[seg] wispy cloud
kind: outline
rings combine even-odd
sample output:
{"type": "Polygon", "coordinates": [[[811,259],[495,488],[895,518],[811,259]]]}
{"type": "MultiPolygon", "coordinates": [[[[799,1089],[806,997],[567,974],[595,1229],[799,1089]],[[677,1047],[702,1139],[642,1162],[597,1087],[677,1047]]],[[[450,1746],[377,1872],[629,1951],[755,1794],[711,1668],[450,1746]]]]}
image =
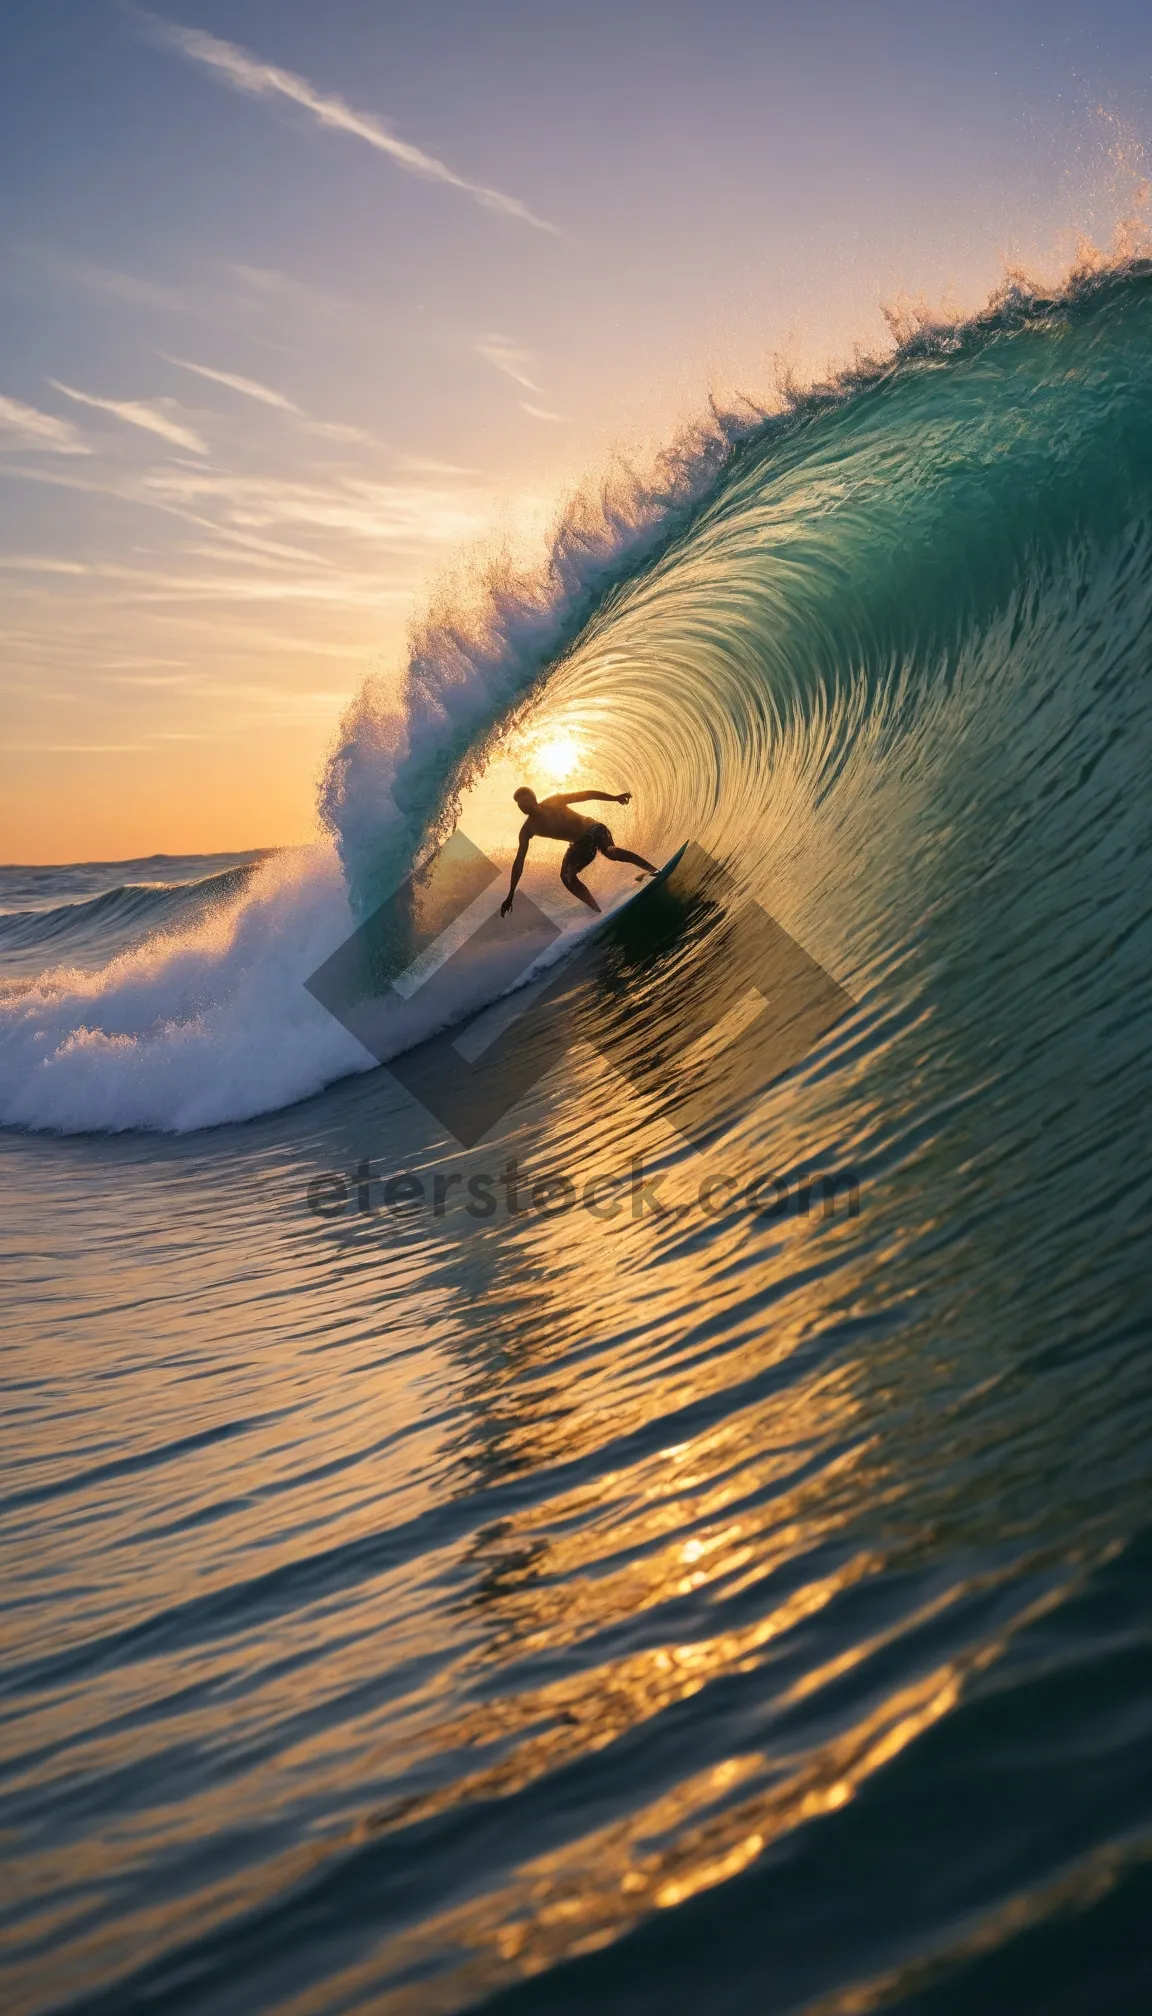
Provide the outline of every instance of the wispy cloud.
{"type": "Polygon", "coordinates": [[[526,390],[539,393],[542,389],[529,373],[533,363],[532,354],[507,337],[494,333],[479,339],[476,346],[479,354],[498,371],[526,390]]]}
{"type": "Polygon", "coordinates": [[[199,531],[239,547],[238,561],[251,556],[325,564],[316,550],[304,551],[294,543],[301,539],[335,543],[337,564],[347,565],[347,539],[357,539],[378,550],[384,546],[408,552],[474,538],[482,532],[492,500],[473,486],[377,482],[341,473],[304,480],[217,470],[172,462],[141,470],[96,468],[95,478],[47,465],[12,465],[12,472],[30,481],[110,497],[147,507],[197,527],[199,531]],[[284,527],[295,536],[291,543],[277,536],[284,527]]]}
{"type": "Polygon", "coordinates": [[[102,398],[86,393],[57,380],[51,379],[53,387],[71,399],[88,407],[107,412],[124,422],[154,434],[175,445],[200,455],[208,454],[208,446],[193,430],[175,419],[166,411],[142,401],[120,401],[102,398]]]}
{"type": "Polygon", "coordinates": [[[62,558],[12,554],[0,556],[0,568],[17,572],[48,573],[77,576],[84,576],[89,570],[85,563],[62,558]]]}
{"type": "Polygon", "coordinates": [[[238,374],[220,370],[165,353],[159,353],[170,363],[268,406],[296,415],[300,415],[301,409],[283,394],[257,381],[238,374]]]}
{"type": "MultiPolygon", "coordinates": [[[[538,394],[543,390],[531,373],[535,368],[533,354],[509,338],[496,333],[491,333],[478,340],[476,347],[479,354],[491,365],[523,390],[538,394]]],[[[566,416],[527,400],[518,402],[524,412],[541,421],[563,423],[566,416]]]]}
{"type": "Polygon", "coordinates": [[[304,425],[307,431],[316,437],[350,445],[376,445],[372,436],[364,430],[348,424],[305,418],[304,425]]]}
{"type": "Polygon", "coordinates": [[[48,274],[89,291],[127,302],[131,306],[168,313],[184,314],[197,310],[203,288],[179,288],[136,275],[126,274],[81,258],[75,258],[43,248],[34,255],[38,263],[48,274]]]}
{"type": "Polygon", "coordinates": [[[17,400],[0,395],[0,449],[6,445],[21,451],[37,451],[71,455],[89,454],[91,450],[71,423],[40,411],[17,400]]]}
{"type": "Polygon", "coordinates": [[[490,210],[506,214],[541,230],[555,233],[555,227],[531,211],[522,201],[457,174],[446,163],[401,139],[375,114],[356,112],[340,95],[322,92],[305,78],[264,61],[237,46],[205,32],[144,15],[153,35],[217,74],[234,89],[252,97],[281,97],[307,110],[321,125],[355,137],[388,156],[410,174],[460,190],[490,210]]]}
{"type": "Polygon", "coordinates": [[[477,477],[482,473],[474,467],[448,462],[427,456],[404,452],[398,458],[398,467],[406,473],[414,475],[431,475],[449,477],[477,477]]]}
{"type": "Polygon", "coordinates": [[[273,534],[281,527],[336,537],[350,535],[376,545],[417,545],[455,542],[478,535],[484,521],[479,501],[455,489],[345,477],[335,481],[292,479],[167,465],[149,470],[139,479],[140,498],[179,509],[183,514],[217,512],[223,517],[216,530],[232,524],[248,534],[273,534]]]}
{"type": "Polygon", "coordinates": [[[537,406],[529,401],[520,401],[521,409],[532,417],[548,422],[564,423],[566,419],[565,415],[537,406]]]}
{"type": "Polygon", "coordinates": [[[319,420],[311,417],[295,402],[276,390],[243,375],[205,366],[161,351],[161,356],[168,362],[299,420],[307,432],[321,438],[353,445],[372,445],[372,437],[365,430],[349,424],[319,420]]]}
{"type": "Polygon", "coordinates": [[[238,282],[245,296],[280,317],[288,312],[294,321],[303,313],[325,317],[337,316],[345,321],[363,312],[356,302],[274,269],[257,267],[237,262],[229,262],[226,269],[233,281],[238,282]]]}
{"type": "Polygon", "coordinates": [[[382,582],[377,572],[348,569],[336,574],[325,572],[289,576],[252,571],[207,574],[145,568],[104,561],[77,562],[50,556],[11,556],[3,564],[15,574],[65,576],[99,584],[113,584],[123,591],[122,599],[139,605],[211,601],[245,604],[306,602],[373,608],[410,600],[410,588],[382,582]]]}

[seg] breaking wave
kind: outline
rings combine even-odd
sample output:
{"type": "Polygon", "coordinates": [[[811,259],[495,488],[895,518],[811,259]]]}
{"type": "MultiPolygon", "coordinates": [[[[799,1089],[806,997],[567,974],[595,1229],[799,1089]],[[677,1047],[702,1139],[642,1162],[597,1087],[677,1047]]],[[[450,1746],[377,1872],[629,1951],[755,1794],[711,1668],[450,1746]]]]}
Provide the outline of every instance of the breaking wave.
{"type": "MultiPolygon", "coordinates": [[[[511,731],[526,720],[577,734],[587,776],[636,794],[636,838],[653,857],[691,835],[704,843],[851,987],[908,959],[933,864],[977,878],[1030,861],[1050,896],[1086,851],[1084,797],[1106,752],[1147,735],[1145,648],[1152,574],[1152,270],[1132,261],[1045,296],[1016,284],[970,322],[907,331],[893,354],[764,411],[715,412],[641,479],[625,476],[565,511],[541,574],[494,569],[473,618],[441,608],[415,638],[399,705],[380,681],[368,681],[347,715],[322,783],[318,845],[172,888],[116,886],[80,902],[0,917],[0,1121],[63,1130],[204,1127],[284,1106],[374,1062],[303,990],[305,977],[441,838],[511,731]],[[1043,808],[1028,794],[1047,778],[1043,808]]],[[[1103,879],[1079,898],[1098,916],[1118,906],[1144,832],[1136,806],[1115,806],[1103,879]]],[[[1056,954],[1039,931],[1031,953],[1043,975],[1056,954]]]]}

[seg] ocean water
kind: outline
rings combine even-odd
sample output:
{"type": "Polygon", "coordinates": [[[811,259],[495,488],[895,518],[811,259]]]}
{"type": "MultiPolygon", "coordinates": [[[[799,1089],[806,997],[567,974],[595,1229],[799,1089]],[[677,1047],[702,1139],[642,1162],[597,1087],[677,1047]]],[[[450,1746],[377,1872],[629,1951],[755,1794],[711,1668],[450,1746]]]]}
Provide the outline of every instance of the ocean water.
{"type": "MultiPolygon", "coordinates": [[[[401,710],[371,683],[350,712],[322,789],[323,840],[289,853],[0,871],[0,1155],[4,1381],[0,1694],[0,1957],[6,2010],[217,2015],[535,2011],[1124,2015],[1150,2006],[1152,1895],[1152,1258],[1152,270],[1140,263],[1074,280],[1050,299],[1020,289],[773,415],[722,416],[676,446],[649,480],[570,513],[538,579],[494,575],[475,613],[417,638],[401,710]],[[436,850],[455,826],[502,867],[515,840],[514,781],[633,792],[610,819],[618,839],[661,861],[691,838],[695,869],[609,919],[599,968],[552,964],[577,1039],[467,1148],[303,984],[407,876],[413,954],[436,850]],[[844,997],[781,1071],[754,1041],[775,977],[762,963],[720,997],[765,914],[844,997]]],[[[409,978],[403,1057],[491,1054],[427,962],[409,978]]],[[[589,943],[543,847],[524,884],[569,953],[589,943]]],[[[499,1002],[515,1056],[532,1056],[536,1015],[525,990],[499,1002]]],[[[633,884],[599,862],[588,879],[614,905],[633,884]]]]}

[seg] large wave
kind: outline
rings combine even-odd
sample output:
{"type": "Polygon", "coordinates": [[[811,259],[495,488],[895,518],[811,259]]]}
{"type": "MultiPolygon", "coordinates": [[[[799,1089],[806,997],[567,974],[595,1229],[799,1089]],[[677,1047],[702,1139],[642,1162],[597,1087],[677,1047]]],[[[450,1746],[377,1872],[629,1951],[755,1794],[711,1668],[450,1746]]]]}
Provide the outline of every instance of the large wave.
{"type": "MultiPolygon", "coordinates": [[[[305,992],[302,981],[445,831],[511,725],[526,716],[574,729],[598,782],[635,791],[650,852],[692,835],[716,852],[855,993],[906,959],[925,905],[945,902],[949,874],[969,884],[1016,860],[1051,890],[1077,842],[1058,782],[1068,764],[1090,780],[1109,735],[1146,748],[1145,648],[1152,579],[1152,267],[1130,260],[1046,294],[1013,282],[974,320],[905,330],[892,355],[760,411],[714,412],[641,478],[625,476],[564,512],[541,573],[494,567],[470,617],[441,607],[416,636],[398,704],[380,681],[368,681],[345,720],[321,788],[321,843],[255,867],[190,920],[166,915],[159,932],[87,971],[67,960],[75,919],[16,925],[66,961],[7,984],[0,1000],[0,1121],[60,1129],[199,1128],[283,1106],[372,1061],[305,992]],[[1045,788],[1046,824],[1029,794],[1045,788]]],[[[1115,859],[1089,901],[1106,907],[1142,828],[1132,804],[1112,806],[1115,859]]]]}

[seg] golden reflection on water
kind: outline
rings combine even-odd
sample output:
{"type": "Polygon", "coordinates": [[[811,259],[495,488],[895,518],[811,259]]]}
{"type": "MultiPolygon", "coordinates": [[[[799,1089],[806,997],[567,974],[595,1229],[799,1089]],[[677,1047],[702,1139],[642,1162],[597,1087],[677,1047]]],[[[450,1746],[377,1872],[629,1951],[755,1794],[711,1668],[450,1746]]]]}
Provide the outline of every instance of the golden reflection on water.
{"type": "MultiPolygon", "coordinates": [[[[819,1704],[886,1643],[873,1629],[814,1667],[804,1628],[923,1544],[892,1519],[948,1350],[901,1347],[903,1440],[882,1406],[899,1381],[842,1340],[900,1264],[901,1226],[844,1217],[754,1221],[740,1208],[701,1212],[700,1187],[809,1164],[833,1133],[818,1084],[775,1085],[717,1149],[691,1150],[649,1094],[579,1044],[492,1140],[450,1166],[495,1169],[517,1151],[525,1182],[559,1171],[576,1186],[614,1174],[623,1187],[617,1214],[531,1212],[487,1225],[422,1219],[406,1244],[383,1213],[324,1233],[296,1221],[286,1238],[274,1178],[252,1172],[224,1229],[184,1181],[155,1245],[123,1242],[124,1197],[85,1230],[90,1275],[74,1307],[92,1306],[92,1254],[100,1255],[99,1299],[120,1344],[126,1378],[111,1399],[94,1388],[89,1430],[116,1407],[118,1446],[141,1449],[235,1414],[251,1426],[205,1451],[165,1489],[162,1533],[148,1476],[118,1484],[90,1534],[48,1521],[46,1569],[60,1582],[80,1570],[98,1593],[70,1612],[76,1638],[98,1626],[97,1605],[123,1628],[243,1584],[366,1546],[363,1572],[254,1618],[251,1629],[145,1653],[93,1677],[75,1699],[43,1698],[26,1725],[29,1740],[71,1739],[83,1768],[99,1774],[139,1764],[138,1714],[194,1691],[171,1725],[191,1745],[253,1744],[255,1761],[140,1822],[135,1843],[191,1850],[253,1814],[291,1827],[303,1786],[329,1815],[327,1838],[119,1920],[116,1938],[142,1958],[233,1913],[259,1910],[343,1852],[404,1852],[409,1830],[550,1799],[554,1774],[659,1742],[683,1703],[703,1697],[690,1753],[641,1774],[626,1818],[587,1822],[560,1846],[495,1875],[486,1893],[381,1938],[368,1959],[283,2006],[313,2016],[360,1991],[389,2016],[427,2016],[613,1939],[639,1919],[741,1875],[786,1833],[850,1803],[861,1785],[949,1711],[990,1647],[935,1661],[931,1673],[823,1716],[819,1704]],[[707,1692],[764,1675],[755,1727],[725,1741],[707,1692]],[[396,1563],[372,1551],[395,1530],[457,1503],[472,1509],[396,1563]],[[665,1179],[658,1212],[634,1216],[627,1175],[634,1158],[665,1179]],[[488,1515],[483,1491],[520,1478],[532,1486],[488,1515]],[[155,1364],[152,1308],[163,1297],[168,1356],[155,1364]],[[399,1696],[377,1695],[382,1676],[425,1667],[399,1696]]],[[[71,1853],[68,1875],[95,1885],[121,1876],[134,1851],[128,1843],[71,1853]]],[[[963,1599],[962,1581],[901,1611],[892,1639],[963,1599]]],[[[735,1022],[702,1044],[691,1065],[722,1080],[735,1022]]],[[[31,1856],[23,1872],[32,1894],[52,1892],[53,1869],[31,1856]]],[[[358,1120],[336,1161],[350,1167],[371,1141],[358,1120]]],[[[406,1164],[431,1178],[445,1151],[425,1143],[406,1164]]],[[[96,1952],[81,1927],[75,1958],[96,1952]]],[[[986,1519],[975,1492],[963,1517],[986,1519]]],[[[940,1421],[924,1441],[940,1457],[940,1421]]],[[[44,1924],[70,1924],[66,1902],[44,1924]]]]}
{"type": "MultiPolygon", "coordinates": [[[[866,1302],[874,1256],[865,1253],[843,1205],[838,1216],[753,1224],[746,1210],[725,1208],[731,1193],[768,1166],[785,1167],[797,1153],[794,1134],[784,1121],[766,1154],[735,1139],[716,1152],[694,1153],[630,1086],[591,1052],[581,1048],[566,1059],[573,1126],[553,1129],[547,1159],[523,1165],[524,1181],[562,1171],[580,1195],[589,1182],[602,1182],[611,1218],[576,1207],[552,1218],[537,1212],[472,1230],[472,1239],[447,1242],[445,1263],[449,1276],[467,1280],[479,1243],[489,1289],[502,1298],[499,1350],[488,1350],[485,1330],[472,1392],[488,1464],[517,1469],[570,1461],[643,1429],[655,1414],[665,1419],[787,1362],[829,1313],[866,1302]],[[660,1178],[657,1215],[635,1194],[630,1175],[635,1166],[660,1178]],[[700,1209],[701,1188],[719,1185],[717,1211],[700,1209]]],[[[496,1142],[458,1165],[499,1169],[507,1148],[496,1142]]]]}
{"type": "MultiPolygon", "coordinates": [[[[108,1965],[140,1959],[235,1913],[261,1910],[344,1852],[404,1851],[410,1829],[549,1800],[555,1774],[651,1744],[656,1724],[711,1688],[763,1675],[755,1726],[726,1741],[705,1700],[690,1752],[641,1778],[627,1817],[596,1823],[496,1876],[485,1894],[379,1939],[368,1959],[283,2006],[311,2016],[360,1991],[389,2016],[426,2016],[613,1939],[639,1918],[739,1876],[785,1834],[851,1802],[862,1783],[955,1707],[967,1677],[998,1650],[992,1639],[877,1697],[866,1683],[830,1717],[819,1706],[886,1643],[874,1628],[814,1666],[804,1628],[927,1543],[894,1515],[920,1439],[938,1464],[943,1443],[933,1387],[948,1375],[947,1353],[905,1338],[896,1370],[843,1346],[825,1358],[809,1346],[875,1303],[868,1290],[899,1249],[847,1218],[753,1227],[746,1218],[525,1217],[445,1240],[427,1224],[407,1247],[370,1219],[317,1239],[267,1210],[273,1181],[252,1178],[226,1226],[231,1252],[187,1185],[158,1260],[122,1236],[140,1201],[124,1188],[84,1224],[120,1361],[94,1365],[88,1431],[115,1409],[122,1446],[141,1449],[235,1414],[253,1425],[171,1473],[162,1500],[171,1532],[159,1535],[150,1470],[116,1484],[91,1528],[46,1520],[47,1572],[88,1576],[96,1595],[75,1607],[73,1633],[96,1628],[96,1604],[119,1627],[364,1544],[365,1566],[327,1592],[320,1567],[313,1592],[198,1642],[145,1649],[69,1694],[45,1693],[24,1726],[28,1742],[72,1742],[72,1764],[96,1774],[140,1767],[139,1717],[190,1692],[159,1730],[193,1746],[254,1745],[253,1762],[134,1822],[132,1838],[68,1850],[67,1877],[95,1887],[117,1881],[145,1849],[191,1852],[252,1814],[292,1829],[300,1796],[323,1798],[327,1835],[165,1903],[121,1913],[108,1965]],[[393,1564],[371,1552],[396,1529],[459,1502],[463,1520],[393,1564]],[[532,1487],[485,1519],[483,1487],[519,1479],[532,1487]],[[167,1293],[169,1353],[158,1369],[153,1350],[154,1304],[167,1293]],[[377,1696],[382,1676],[426,1663],[405,1692],[377,1696]],[[237,1250],[243,1247],[250,1291],[236,1301],[237,1250]],[[201,1253],[198,1267],[167,1259],[168,1244],[201,1253]],[[881,1402],[900,1388],[899,1429],[881,1402]]],[[[589,1052],[573,1053],[570,1101],[545,1085],[503,1141],[480,1150],[491,1167],[551,1109],[546,1151],[577,1180],[635,1152],[691,1186],[711,1167],[589,1052]]],[[[762,1153],[783,1167],[804,1148],[794,1091],[783,1088],[757,1114],[762,1153]]],[[[956,1578],[943,1595],[902,1608],[892,1640],[961,1602],[970,1586],[956,1578]]],[[[50,1895],[60,1872],[32,1855],[22,1871],[29,1895],[50,1895]]],[[[105,1965],[79,1922],[70,1965],[105,1965]]],[[[43,1914],[46,1929],[68,1931],[74,1908],[65,1898],[43,1914]]],[[[80,1464],[80,1447],[56,1452],[52,1475],[80,1464]]],[[[951,1519],[987,1519],[977,1492],[951,1519]]],[[[57,1279],[52,1314],[66,1315],[71,1289],[57,1279]]],[[[735,1134],[725,1154],[753,1153],[735,1134]]]]}
{"type": "MultiPolygon", "coordinates": [[[[605,1751],[724,1675],[750,1674],[790,1634],[884,1564],[873,1552],[854,1550],[829,1573],[808,1578],[744,1625],[630,1649],[530,1687],[495,1693],[484,1669],[563,1659],[565,1652],[617,1633],[632,1637],[638,1619],[687,1602],[752,1593],[843,1534],[861,1500],[883,1493],[879,1442],[862,1421],[854,1366],[815,1372],[649,1454],[621,1449],[621,1462],[480,1534],[469,1556],[475,1575],[465,1602],[484,1630],[458,1678],[479,1700],[413,1734],[412,1758],[496,1750],[493,1758],[423,1797],[404,1798],[365,1821],[366,1838],[380,1838],[470,1805],[514,1798],[577,1760],[605,1751]]],[[[517,1266],[529,1264],[536,1293],[504,1330],[498,1362],[488,1359],[472,1400],[495,1434],[501,1469],[569,1464],[745,1381],[786,1360],[843,1286],[833,1272],[798,1277],[794,1237],[762,1252],[757,1292],[776,1274],[786,1293],[768,1326],[743,1308],[748,1286],[739,1231],[665,1255],[657,1292],[644,1263],[627,1264],[634,1227],[613,1238],[581,1214],[516,1230],[517,1266]],[[708,1342],[685,1336],[683,1310],[708,1309],[708,1342]]],[[[390,2013],[462,2006],[473,1993],[607,1941],[642,1912],[670,1906],[745,1869],[779,1833],[847,1800],[877,1741],[945,1709],[943,1680],[929,1691],[876,1711],[854,1735],[794,1764],[759,1752],[727,1757],[630,1816],[525,1865],[496,1892],[385,1944],[358,1978],[390,2013]],[[440,1986],[387,1990],[386,1980],[433,1955],[470,1951],[440,1986]]],[[[293,2009],[320,2008],[307,1994],[293,2009]]]]}
{"type": "MultiPolygon", "coordinates": [[[[702,1771],[689,1772],[671,1790],[638,1811],[524,1863],[503,1887],[389,1942],[340,1979],[341,1989],[373,1994],[373,2006],[390,2016],[459,2009],[495,1987],[610,1943],[645,1911],[670,1909],[740,1874],[786,1834],[848,1805],[869,1779],[956,1708],[968,1680],[999,1657],[1006,1639],[995,1637],[900,1687],[815,1748],[783,1743],[726,1757],[702,1771]],[[419,1991],[388,1983],[446,1953],[458,1956],[448,1975],[424,1981],[419,1991]]],[[[653,1671],[669,1677],[664,1703],[697,1692],[706,1673],[751,1666],[764,1646],[814,1616],[840,1593],[884,1567],[882,1558],[860,1554],[830,1576],[799,1591],[753,1627],[706,1642],[661,1649],[634,1664],[643,1713],[656,1712],[649,1690],[653,1671]]],[[[774,1721],[898,1639],[963,1599],[976,1584],[960,1584],[780,1690],[774,1705],[774,1721]]],[[[470,1797],[509,1796],[523,1780],[489,1777],[468,1782],[470,1797]]],[[[1028,1606],[1025,1622],[1060,1604],[1067,1590],[1053,1590],[1028,1606]]],[[[291,2016],[320,2016],[321,2002],[307,1993],[290,2004],[291,2016]]],[[[405,1824],[433,1810],[412,1805],[376,1827],[405,1824]]],[[[597,1722],[584,1747],[613,1738],[597,1722]]],[[[544,1769],[566,1760],[553,1752],[544,1769]]],[[[455,1740],[470,1740],[461,1726],[455,1740]]]]}
{"type": "MultiPolygon", "coordinates": [[[[869,1777],[956,1705],[963,1674],[947,1664],[893,1695],[816,1752],[796,1758],[761,1751],[728,1758],[705,1771],[690,1774],[649,1807],[523,1864],[503,1887],[394,1939],[324,1990],[375,1992],[372,2006],[392,2016],[459,2009],[495,1986],[608,1944],[644,1911],[673,1908],[697,1893],[737,1876],[787,1833],[847,1804],[869,1777]],[[458,1956],[448,1976],[423,1981],[418,1990],[386,1984],[448,1953],[458,1956]]],[[[288,2005],[292,2016],[320,2016],[324,2001],[308,1992],[288,2005]]]]}

